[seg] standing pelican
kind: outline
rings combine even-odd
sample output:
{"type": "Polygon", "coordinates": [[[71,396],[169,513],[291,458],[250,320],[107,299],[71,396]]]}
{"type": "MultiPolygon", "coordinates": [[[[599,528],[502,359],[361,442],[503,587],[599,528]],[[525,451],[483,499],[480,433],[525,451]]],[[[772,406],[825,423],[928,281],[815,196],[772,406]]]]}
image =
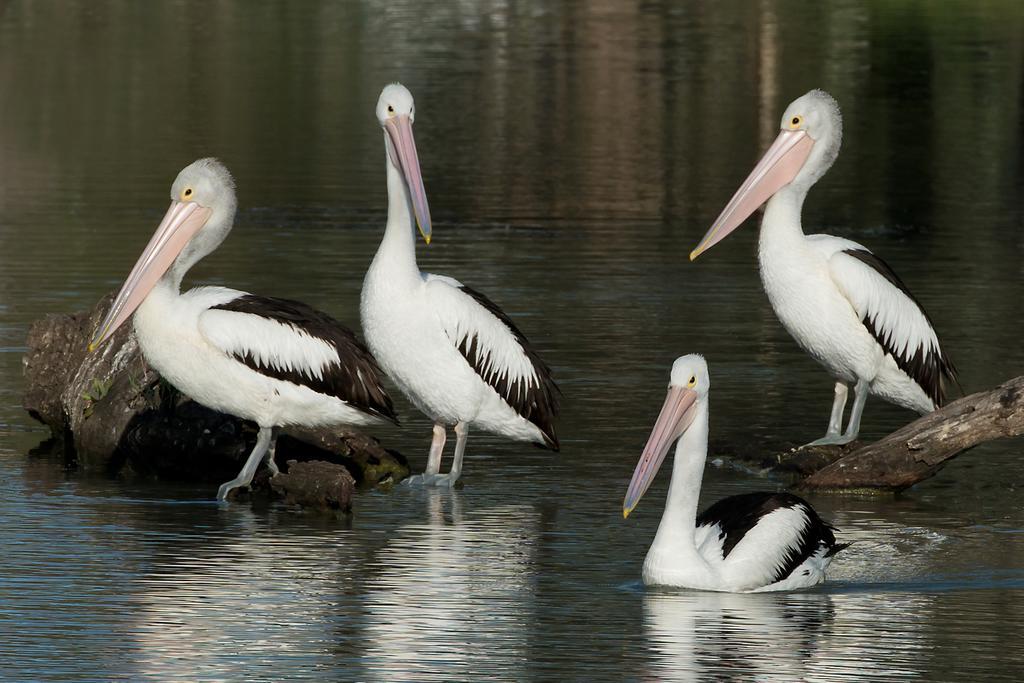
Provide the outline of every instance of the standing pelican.
{"type": "Polygon", "coordinates": [[[624,517],[629,515],[652,482],[673,442],[678,440],[666,506],[654,541],[643,564],[643,580],[647,584],[732,592],[752,592],[799,589],[820,583],[834,555],[849,544],[836,544],[832,528],[802,498],[786,493],[755,493],[733,496],[719,501],[697,516],[697,506],[707,451],[710,383],[707,364],[699,354],[680,357],[673,364],[667,397],[632,478],[623,505],[624,517]]]}
{"type": "Polygon", "coordinates": [[[367,343],[382,367],[406,396],[434,422],[433,438],[424,475],[409,480],[419,484],[450,486],[459,478],[470,426],[558,450],[558,442],[552,423],[558,412],[558,392],[549,369],[510,319],[489,298],[451,278],[420,272],[415,255],[416,225],[429,245],[431,222],[412,131],[415,109],[411,92],[397,83],[383,88],[375,113],[383,130],[389,204],[385,234],[365,278],[361,297],[361,317],[367,343]],[[449,475],[439,474],[447,427],[453,425],[457,440],[449,475]]]}
{"type": "Polygon", "coordinates": [[[232,227],[237,203],[233,180],[225,166],[211,157],[194,162],[179,173],[171,188],[171,206],[124,284],[89,347],[95,349],[132,315],[141,351],[150,365],[178,389],[206,407],[256,422],[260,429],[256,445],[237,477],[219,487],[218,498],[224,501],[231,490],[248,485],[262,460],[275,475],[274,451],[278,427],[289,425],[321,426],[362,425],[396,419],[391,400],[381,383],[375,361],[350,330],[323,313],[299,302],[259,296],[221,287],[197,287],[181,295],[179,286],[188,269],[219,246],[232,227]]]}
{"type": "Polygon", "coordinates": [[[778,318],[801,347],[826,368],[836,381],[833,407],[826,435],[808,445],[846,444],[857,437],[864,405],[869,393],[924,415],[944,402],[943,381],[956,381],[956,369],[941,347],[929,317],[897,275],[884,261],[854,241],[822,234],[804,235],[801,223],[801,209],[808,191],[838,157],[842,134],[842,120],[837,102],[825,91],[814,90],[791,102],[782,119],[780,134],[690,255],[691,261],[732,232],[763,203],[767,202],[758,243],[762,283],[778,318]],[[840,432],[849,386],[853,385],[854,401],[845,433],[840,432]]]}

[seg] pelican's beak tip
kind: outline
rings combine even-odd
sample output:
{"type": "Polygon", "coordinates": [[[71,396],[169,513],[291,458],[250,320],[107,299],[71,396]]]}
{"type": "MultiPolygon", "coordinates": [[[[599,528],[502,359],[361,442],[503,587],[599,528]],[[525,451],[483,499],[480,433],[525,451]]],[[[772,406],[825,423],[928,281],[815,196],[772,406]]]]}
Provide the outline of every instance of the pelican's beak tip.
{"type": "Polygon", "coordinates": [[[695,250],[691,251],[689,255],[689,259],[691,263],[692,262],[695,261],[698,256],[701,255],[699,251],[695,249],[695,250]]]}
{"type": "Polygon", "coordinates": [[[429,246],[431,242],[431,236],[428,234],[423,236],[426,244],[429,246]]]}
{"type": "Polygon", "coordinates": [[[95,351],[98,345],[94,342],[90,342],[88,345],[87,350],[88,353],[91,353],[95,351]]]}
{"type": "Polygon", "coordinates": [[[623,519],[627,519],[631,511],[631,508],[625,508],[624,506],[623,511],[623,519]]]}

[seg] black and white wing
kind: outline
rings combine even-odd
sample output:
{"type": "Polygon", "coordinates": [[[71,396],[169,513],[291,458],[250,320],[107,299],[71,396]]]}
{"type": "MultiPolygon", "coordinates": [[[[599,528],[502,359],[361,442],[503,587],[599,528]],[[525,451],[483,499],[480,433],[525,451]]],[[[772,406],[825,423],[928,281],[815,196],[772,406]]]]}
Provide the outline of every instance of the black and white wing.
{"type": "Polygon", "coordinates": [[[741,572],[743,580],[753,586],[766,586],[786,579],[809,558],[818,553],[830,557],[849,545],[836,543],[832,527],[823,521],[806,501],[795,495],[784,493],[757,492],[729,497],[717,502],[700,514],[696,519],[698,545],[703,556],[721,564],[724,571],[741,572]]]}
{"type": "Polygon", "coordinates": [[[832,279],[854,308],[867,330],[894,360],[898,368],[919,385],[936,407],[943,405],[945,397],[944,382],[956,382],[956,371],[952,362],[942,349],[937,334],[927,313],[893,270],[883,260],[858,244],[838,238],[827,237],[841,247],[830,256],[828,263],[832,279]]]}
{"type": "Polygon", "coordinates": [[[268,377],[310,388],[314,391],[337,398],[367,414],[398,422],[391,399],[383,386],[376,361],[351,330],[324,313],[297,301],[239,293],[239,297],[212,306],[200,315],[199,330],[209,343],[250,368],[268,377]]]}
{"type": "Polygon", "coordinates": [[[480,378],[493,388],[516,413],[536,426],[543,436],[546,446],[557,451],[559,446],[553,423],[559,411],[559,391],[551,375],[551,370],[535,351],[527,339],[502,310],[485,296],[453,279],[443,276],[427,275],[427,291],[447,336],[480,378]]]}

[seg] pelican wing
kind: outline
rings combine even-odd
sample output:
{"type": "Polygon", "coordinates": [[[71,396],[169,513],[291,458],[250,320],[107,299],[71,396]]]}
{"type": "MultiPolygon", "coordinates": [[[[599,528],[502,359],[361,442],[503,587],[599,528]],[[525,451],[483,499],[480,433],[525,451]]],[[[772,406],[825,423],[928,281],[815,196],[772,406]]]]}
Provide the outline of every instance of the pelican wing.
{"type": "Polygon", "coordinates": [[[888,264],[868,250],[853,242],[832,238],[840,248],[835,250],[827,260],[832,279],[853,307],[867,329],[901,370],[920,386],[937,407],[944,403],[943,381],[956,381],[956,371],[951,361],[943,352],[936,332],[927,313],[888,264]]]}
{"type": "Polygon", "coordinates": [[[427,275],[427,295],[432,301],[448,338],[474,370],[519,415],[539,428],[548,447],[558,451],[558,442],[552,422],[559,412],[558,389],[551,376],[551,370],[538,355],[527,339],[501,309],[484,295],[449,277],[427,275]]]}
{"type": "Polygon", "coordinates": [[[729,497],[718,501],[697,517],[698,536],[704,539],[699,545],[702,554],[710,561],[720,565],[723,572],[735,574],[753,587],[770,585],[788,577],[810,557],[820,552],[827,558],[849,545],[836,543],[832,527],[823,521],[806,501],[792,494],[757,492],[729,497]]]}
{"type": "Polygon", "coordinates": [[[379,369],[374,358],[353,332],[326,314],[298,301],[259,296],[238,292],[238,296],[212,306],[200,315],[199,330],[206,340],[228,356],[269,377],[307,387],[319,393],[335,397],[371,415],[397,421],[392,402],[381,382],[379,369]]]}

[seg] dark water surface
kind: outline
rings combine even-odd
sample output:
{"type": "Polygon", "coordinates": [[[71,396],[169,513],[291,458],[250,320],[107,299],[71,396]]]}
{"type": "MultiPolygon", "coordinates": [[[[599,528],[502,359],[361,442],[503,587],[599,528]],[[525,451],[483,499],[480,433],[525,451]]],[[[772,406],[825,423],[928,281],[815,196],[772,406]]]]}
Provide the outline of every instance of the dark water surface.
{"type": "MultiPolygon", "coordinates": [[[[1024,663],[1024,466],[1019,438],[979,447],[901,497],[815,496],[811,502],[855,543],[835,564],[832,583],[802,594],[740,596],[644,590],[639,569],[660,515],[667,479],[663,475],[627,523],[620,514],[625,485],[660,404],[672,359],[687,351],[707,354],[714,379],[711,431],[719,453],[800,443],[821,435],[828,419],[832,382],[781,330],[758,284],[753,227],[746,227],[693,265],[685,257],[771,139],[786,103],[814,86],[832,91],[845,113],[844,147],[837,164],[809,197],[804,225],[864,242],[891,263],[927,308],[971,392],[1024,373],[1021,218],[1024,10],[1017,2],[452,2],[0,2],[0,678],[7,680],[712,680],[1020,680],[1024,663]],[[29,323],[43,314],[81,310],[121,282],[165,209],[174,174],[197,156],[218,155],[236,175],[241,206],[234,234],[191,278],[304,300],[358,326],[358,290],[385,223],[384,149],[372,109],[383,84],[404,81],[417,98],[417,137],[437,241],[420,251],[421,265],[485,291],[516,319],[555,369],[565,396],[560,455],[477,435],[470,442],[462,490],[373,492],[360,495],[350,522],[212,504],[208,487],[90,477],[30,451],[48,434],[20,409],[22,352],[29,323]]],[[[786,483],[727,466],[708,468],[703,501],[786,483]]],[[[404,426],[379,435],[423,467],[430,426],[403,401],[404,426]]],[[[872,399],[865,414],[864,436],[877,439],[913,416],[872,399]]]]}

